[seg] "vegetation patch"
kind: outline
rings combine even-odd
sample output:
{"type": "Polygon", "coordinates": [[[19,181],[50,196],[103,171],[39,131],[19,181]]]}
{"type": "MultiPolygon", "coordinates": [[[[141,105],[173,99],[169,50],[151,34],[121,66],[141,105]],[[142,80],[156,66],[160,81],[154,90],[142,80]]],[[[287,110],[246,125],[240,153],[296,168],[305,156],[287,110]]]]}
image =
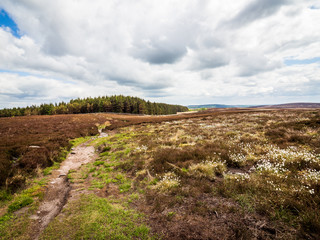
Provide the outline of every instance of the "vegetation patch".
{"type": "Polygon", "coordinates": [[[5,211],[0,217],[0,239],[29,239],[29,235],[32,224],[32,221],[29,217],[36,211],[39,204],[43,198],[45,191],[45,187],[47,183],[47,178],[38,178],[30,180],[26,189],[13,195],[10,194],[5,200],[1,202],[2,206],[7,206],[5,211]]]}
{"type": "MultiPolygon", "coordinates": [[[[74,199],[58,217],[50,224],[42,238],[47,239],[61,238],[70,239],[148,239],[158,235],[164,239],[318,239],[320,230],[320,186],[320,152],[318,142],[320,143],[319,110],[231,111],[218,112],[206,110],[196,117],[170,119],[166,121],[153,119],[150,124],[141,120],[119,119],[109,119],[110,124],[107,128],[118,128],[110,136],[96,139],[91,142],[100,155],[94,162],[84,165],[79,169],[68,174],[70,181],[86,194],[74,199]]],[[[36,188],[26,195],[35,201],[28,206],[34,206],[38,198],[36,188]]],[[[5,224],[13,222],[11,212],[3,216],[5,224]]],[[[6,205],[13,203],[17,199],[15,195],[13,200],[7,199],[6,205]]]]}
{"type": "Polygon", "coordinates": [[[166,192],[178,187],[179,187],[180,183],[180,179],[173,173],[171,172],[167,172],[156,184],[155,186],[154,184],[154,189],[156,189],[163,192],[166,192]]]}
{"type": "Polygon", "coordinates": [[[69,204],[69,207],[64,212],[64,216],[56,219],[50,224],[42,235],[40,239],[154,239],[150,233],[150,229],[144,224],[142,215],[132,210],[127,209],[123,206],[114,204],[106,199],[95,196],[96,195],[84,195],[78,200],[69,204]]]}
{"type": "Polygon", "coordinates": [[[116,170],[125,163],[128,167],[122,168],[132,180],[132,189],[141,192],[145,197],[147,206],[142,204],[140,210],[151,216],[154,222],[152,229],[159,233],[159,222],[167,238],[185,239],[186,235],[176,232],[175,228],[178,224],[186,229],[192,229],[187,238],[207,239],[214,233],[200,224],[210,221],[220,226],[215,232],[223,231],[221,238],[231,237],[248,238],[256,237],[263,239],[313,238],[317,235],[319,218],[312,209],[318,209],[320,205],[318,192],[320,179],[318,178],[320,157],[314,141],[292,141],[292,135],[308,135],[320,140],[319,129],[316,124],[300,127],[302,118],[312,119],[318,115],[308,111],[283,111],[224,114],[200,118],[180,120],[149,125],[143,125],[119,129],[119,133],[107,141],[111,148],[101,161],[114,162],[112,169],[116,170]],[[284,125],[287,120],[294,127],[293,119],[297,119],[298,127],[280,128],[281,134],[272,133],[275,125],[284,125]],[[227,216],[229,223],[224,223],[219,220],[221,214],[227,216]],[[131,150],[129,154],[119,154],[129,146],[131,150]],[[255,226],[256,222],[264,222],[263,227],[255,226]],[[253,221],[244,220],[248,213],[253,221]],[[275,140],[282,137],[281,141],[275,140]],[[193,225],[193,221],[198,223],[193,225]]]}
{"type": "Polygon", "coordinates": [[[199,178],[207,178],[210,180],[214,180],[217,174],[218,175],[222,175],[226,170],[227,169],[224,163],[220,162],[206,161],[199,163],[190,165],[190,166],[188,169],[188,173],[192,176],[199,178]]]}
{"type": "Polygon", "coordinates": [[[52,170],[54,170],[59,169],[60,165],[60,163],[56,162],[55,161],[51,167],[46,167],[48,168],[43,169],[43,175],[46,176],[51,174],[52,170]]]}
{"type": "Polygon", "coordinates": [[[8,206],[8,212],[13,212],[18,210],[32,203],[33,203],[33,198],[29,196],[25,195],[22,195],[18,197],[14,200],[15,201],[8,206]]]}

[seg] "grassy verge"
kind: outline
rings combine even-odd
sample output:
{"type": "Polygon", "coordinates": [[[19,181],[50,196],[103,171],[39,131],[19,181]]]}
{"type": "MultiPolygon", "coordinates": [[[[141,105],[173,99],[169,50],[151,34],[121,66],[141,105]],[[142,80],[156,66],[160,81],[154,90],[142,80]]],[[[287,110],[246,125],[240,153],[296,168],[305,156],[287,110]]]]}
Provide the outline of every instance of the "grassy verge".
{"type": "Polygon", "coordinates": [[[41,238],[42,239],[152,239],[149,235],[150,229],[142,223],[142,216],[133,210],[127,209],[120,204],[116,204],[107,199],[99,197],[93,194],[89,195],[82,195],[79,200],[70,203],[68,208],[64,210],[62,220],[59,217],[53,221],[45,231],[41,238]]]}
{"type": "Polygon", "coordinates": [[[86,136],[88,137],[82,137],[71,140],[70,142],[72,146],[72,147],[76,147],[80,145],[81,144],[86,142],[92,138],[91,136],[86,136]]]}
{"type": "Polygon", "coordinates": [[[44,177],[45,178],[29,180],[29,187],[24,190],[13,195],[6,194],[10,196],[11,201],[1,202],[6,204],[2,209],[7,209],[1,217],[0,215],[0,239],[28,239],[28,233],[30,230],[32,222],[29,218],[31,215],[35,213],[40,203],[44,196],[45,191],[45,187],[48,180],[44,177]]]}

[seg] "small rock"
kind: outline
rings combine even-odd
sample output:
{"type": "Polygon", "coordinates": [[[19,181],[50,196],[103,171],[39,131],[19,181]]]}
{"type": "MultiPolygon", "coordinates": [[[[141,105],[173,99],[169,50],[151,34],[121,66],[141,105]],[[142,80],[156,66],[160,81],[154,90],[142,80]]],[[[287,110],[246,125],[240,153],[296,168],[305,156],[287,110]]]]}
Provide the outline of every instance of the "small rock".
{"type": "Polygon", "coordinates": [[[38,146],[35,146],[32,145],[28,147],[31,148],[36,148],[37,149],[42,147],[38,146]]]}
{"type": "Polygon", "coordinates": [[[42,212],[38,211],[37,210],[37,214],[40,214],[42,212]]]}
{"type": "Polygon", "coordinates": [[[32,215],[28,218],[34,220],[38,220],[39,218],[40,217],[36,215],[32,215]]]}

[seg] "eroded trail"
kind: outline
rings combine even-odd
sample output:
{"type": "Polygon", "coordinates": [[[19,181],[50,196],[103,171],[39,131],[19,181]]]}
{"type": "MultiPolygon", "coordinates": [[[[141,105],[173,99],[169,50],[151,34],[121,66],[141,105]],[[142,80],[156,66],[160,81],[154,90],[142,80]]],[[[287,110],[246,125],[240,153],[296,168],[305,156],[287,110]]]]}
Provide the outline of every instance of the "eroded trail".
{"type": "Polygon", "coordinates": [[[88,143],[83,143],[73,149],[66,159],[58,170],[53,170],[52,175],[45,197],[38,210],[36,214],[31,216],[31,219],[35,220],[35,225],[33,229],[32,239],[38,239],[40,235],[53,218],[57,216],[61,211],[64,205],[67,203],[70,191],[72,187],[68,180],[67,174],[68,176],[69,171],[76,170],[80,168],[82,164],[88,163],[96,158],[95,150],[93,146],[88,145],[88,143]]]}

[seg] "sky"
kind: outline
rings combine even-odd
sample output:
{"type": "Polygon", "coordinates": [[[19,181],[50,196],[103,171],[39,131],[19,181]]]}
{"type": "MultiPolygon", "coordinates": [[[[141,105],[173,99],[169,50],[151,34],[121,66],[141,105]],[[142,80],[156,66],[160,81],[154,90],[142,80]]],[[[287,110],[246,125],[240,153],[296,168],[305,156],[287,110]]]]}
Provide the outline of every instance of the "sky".
{"type": "Polygon", "coordinates": [[[314,0],[160,0],[94,0],[0,0],[0,108],[22,107],[35,104],[65,101],[75,98],[91,97],[118,94],[136,96],[152,101],[186,105],[215,103],[226,104],[276,104],[294,102],[320,102],[320,0],[314,0]]]}

